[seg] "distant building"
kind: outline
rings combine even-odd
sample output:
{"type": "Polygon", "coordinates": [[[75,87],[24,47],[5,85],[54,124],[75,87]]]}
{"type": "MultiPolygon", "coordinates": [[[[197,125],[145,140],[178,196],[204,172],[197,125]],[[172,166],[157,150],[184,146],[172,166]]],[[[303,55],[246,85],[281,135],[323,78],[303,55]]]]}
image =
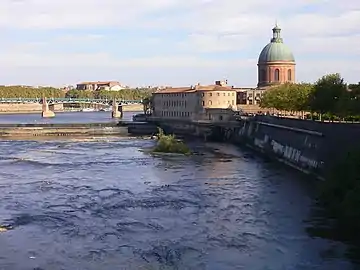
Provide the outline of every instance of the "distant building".
{"type": "Polygon", "coordinates": [[[237,92],[237,104],[240,105],[259,105],[260,103],[261,98],[266,89],[262,88],[234,88],[237,92]]]}
{"type": "Polygon", "coordinates": [[[216,121],[229,120],[229,117],[233,117],[233,110],[236,110],[236,104],[237,94],[235,89],[231,86],[227,86],[226,82],[220,81],[216,81],[214,85],[203,86],[199,84],[193,86],[172,88],[171,86],[153,93],[153,110],[152,114],[156,117],[175,119],[178,118],[196,120],[211,120],[216,121]]]}
{"type": "Polygon", "coordinates": [[[280,34],[282,29],[276,24],[272,30],[273,36],[270,41],[262,50],[258,59],[258,80],[257,87],[249,88],[235,88],[237,92],[237,99],[238,109],[248,112],[255,113],[266,110],[260,108],[260,104],[263,94],[274,86],[286,83],[295,83],[295,67],[296,65],[294,56],[290,49],[283,43],[283,40],[280,34]]]}
{"type": "Polygon", "coordinates": [[[85,90],[92,91],[101,90],[118,91],[126,88],[119,83],[121,82],[115,81],[96,81],[94,82],[84,82],[77,84],[76,89],[79,90],[85,90]]]}

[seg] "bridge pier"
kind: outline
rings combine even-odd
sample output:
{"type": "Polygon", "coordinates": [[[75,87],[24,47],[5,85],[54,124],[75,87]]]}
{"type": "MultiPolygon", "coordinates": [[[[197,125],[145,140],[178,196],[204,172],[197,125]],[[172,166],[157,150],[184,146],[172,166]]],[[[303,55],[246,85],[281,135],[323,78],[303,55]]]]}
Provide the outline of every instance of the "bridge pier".
{"type": "Polygon", "coordinates": [[[43,97],[42,102],[42,117],[45,118],[50,118],[55,117],[55,113],[49,109],[49,106],[45,97],[43,97]]]}
{"type": "Polygon", "coordinates": [[[122,118],[123,116],[123,111],[122,106],[120,106],[120,110],[119,111],[119,106],[115,99],[113,100],[112,109],[112,118],[122,118]]]}

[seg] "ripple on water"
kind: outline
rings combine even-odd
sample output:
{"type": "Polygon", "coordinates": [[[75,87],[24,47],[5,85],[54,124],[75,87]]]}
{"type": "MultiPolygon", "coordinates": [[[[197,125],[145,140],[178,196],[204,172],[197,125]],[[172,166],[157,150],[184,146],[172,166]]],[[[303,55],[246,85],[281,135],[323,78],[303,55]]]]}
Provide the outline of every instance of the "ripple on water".
{"type": "Polygon", "coordinates": [[[0,173],[0,225],[9,226],[11,230],[0,235],[0,254],[0,268],[11,265],[8,269],[29,269],[30,262],[34,269],[113,269],[118,266],[127,269],[205,269],[209,270],[252,269],[346,269],[343,259],[336,257],[330,264],[323,261],[324,254],[331,258],[331,252],[321,252],[329,248],[329,243],[324,240],[314,240],[306,234],[301,220],[307,216],[309,199],[303,183],[287,171],[276,169],[247,153],[225,147],[226,156],[220,153],[221,145],[216,146],[219,150],[207,155],[205,147],[201,151],[206,154],[188,157],[151,156],[139,150],[150,146],[155,142],[135,139],[121,139],[105,141],[0,142],[0,164],[4,165],[0,173]],[[11,252],[3,253],[8,245],[11,252]]]}

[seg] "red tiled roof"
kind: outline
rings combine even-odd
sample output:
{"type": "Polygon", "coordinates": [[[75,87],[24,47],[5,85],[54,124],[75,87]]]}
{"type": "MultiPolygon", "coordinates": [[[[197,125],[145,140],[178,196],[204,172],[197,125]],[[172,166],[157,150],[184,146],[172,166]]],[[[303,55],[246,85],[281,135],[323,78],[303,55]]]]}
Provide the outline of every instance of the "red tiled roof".
{"type": "Polygon", "coordinates": [[[208,86],[194,85],[196,86],[190,87],[178,87],[174,88],[170,87],[157,91],[156,93],[162,94],[169,93],[189,93],[199,91],[237,91],[230,86],[209,85],[208,86]]]}
{"type": "Polygon", "coordinates": [[[77,85],[85,85],[100,84],[121,84],[117,81],[95,81],[91,82],[82,82],[77,85]]]}

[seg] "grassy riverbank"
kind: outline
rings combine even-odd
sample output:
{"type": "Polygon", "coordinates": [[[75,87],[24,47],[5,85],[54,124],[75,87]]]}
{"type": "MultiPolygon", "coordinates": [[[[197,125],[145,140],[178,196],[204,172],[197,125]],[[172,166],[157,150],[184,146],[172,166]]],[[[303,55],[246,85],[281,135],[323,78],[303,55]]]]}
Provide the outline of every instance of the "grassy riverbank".
{"type": "Polygon", "coordinates": [[[158,138],[157,144],[153,150],[154,153],[170,153],[179,154],[190,155],[191,151],[187,145],[183,142],[179,140],[173,135],[165,135],[162,129],[161,130],[159,127],[157,136],[158,138]]]}

